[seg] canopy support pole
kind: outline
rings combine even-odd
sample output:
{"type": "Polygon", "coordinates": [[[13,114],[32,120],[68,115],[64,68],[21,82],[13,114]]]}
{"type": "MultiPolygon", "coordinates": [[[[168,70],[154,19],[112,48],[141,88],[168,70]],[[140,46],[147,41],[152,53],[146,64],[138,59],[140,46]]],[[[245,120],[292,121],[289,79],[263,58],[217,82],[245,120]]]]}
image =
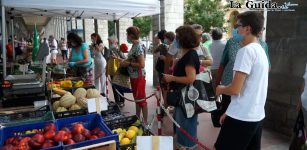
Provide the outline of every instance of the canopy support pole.
{"type": "MultiPolygon", "coordinates": [[[[12,16],[11,18],[11,28],[12,42],[13,53],[13,57],[11,58],[13,58],[13,62],[15,62],[15,60],[16,58],[15,59],[16,53],[15,45],[15,41],[14,37],[15,39],[14,33],[15,35],[14,30],[14,21],[12,16]]],[[[17,42],[17,39],[16,40],[17,42]]]]}
{"type": "Polygon", "coordinates": [[[6,61],[7,63],[6,56],[6,39],[7,41],[6,36],[6,30],[5,25],[6,27],[5,11],[5,7],[3,5],[3,1],[1,1],[2,4],[1,5],[2,15],[1,13],[2,17],[2,51],[3,63],[2,61],[3,65],[3,79],[5,79],[7,73],[6,68],[6,61]]]}

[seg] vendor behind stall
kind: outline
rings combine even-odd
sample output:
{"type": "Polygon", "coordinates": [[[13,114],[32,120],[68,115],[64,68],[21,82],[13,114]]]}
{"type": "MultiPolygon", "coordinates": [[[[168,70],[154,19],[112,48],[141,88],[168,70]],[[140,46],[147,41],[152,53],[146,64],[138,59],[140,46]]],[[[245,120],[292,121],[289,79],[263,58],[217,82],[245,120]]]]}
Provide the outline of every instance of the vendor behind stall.
{"type": "Polygon", "coordinates": [[[79,77],[86,78],[87,81],[91,81],[92,83],[92,72],[93,64],[91,56],[90,57],[89,46],[85,43],[83,43],[81,37],[74,33],[69,33],[67,37],[67,43],[70,48],[71,46],[71,53],[69,57],[69,67],[74,71],[75,75],[79,77]]]}

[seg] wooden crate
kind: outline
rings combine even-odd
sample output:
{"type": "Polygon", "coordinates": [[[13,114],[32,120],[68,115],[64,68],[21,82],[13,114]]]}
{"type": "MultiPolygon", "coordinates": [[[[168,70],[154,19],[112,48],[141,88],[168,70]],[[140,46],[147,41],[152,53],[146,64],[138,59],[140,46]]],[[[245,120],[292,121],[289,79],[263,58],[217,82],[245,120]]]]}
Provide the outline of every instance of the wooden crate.
{"type": "Polygon", "coordinates": [[[109,141],[105,142],[92,145],[90,145],[78,148],[72,149],[73,150],[116,150],[116,141],[112,140],[113,141],[109,141]]]}

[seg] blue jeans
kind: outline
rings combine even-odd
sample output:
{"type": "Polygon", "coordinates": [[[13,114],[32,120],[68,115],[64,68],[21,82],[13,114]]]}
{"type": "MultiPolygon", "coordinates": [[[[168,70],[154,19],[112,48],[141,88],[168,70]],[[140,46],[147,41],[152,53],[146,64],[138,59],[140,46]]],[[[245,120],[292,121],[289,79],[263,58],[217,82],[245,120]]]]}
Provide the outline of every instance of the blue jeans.
{"type": "MultiPolygon", "coordinates": [[[[192,136],[192,137],[197,138],[197,123],[198,115],[195,115],[191,118],[186,118],[184,113],[180,107],[176,107],[175,109],[174,116],[177,123],[192,136]]],[[[195,143],[180,131],[181,130],[176,129],[175,131],[176,135],[176,142],[179,147],[190,148],[194,148],[198,145],[195,143]]]]}

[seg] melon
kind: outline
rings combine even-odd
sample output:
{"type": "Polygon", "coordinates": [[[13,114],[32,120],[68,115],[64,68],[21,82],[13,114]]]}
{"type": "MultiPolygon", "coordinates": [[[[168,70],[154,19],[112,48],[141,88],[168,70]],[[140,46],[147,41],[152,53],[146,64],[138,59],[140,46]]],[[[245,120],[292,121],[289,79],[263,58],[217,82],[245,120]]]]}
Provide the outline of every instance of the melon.
{"type": "Polygon", "coordinates": [[[69,108],[74,104],[76,103],[76,98],[72,95],[69,93],[65,94],[65,95],[61,97],[60,102],[60,106],[67,108],[69,108]]]}

